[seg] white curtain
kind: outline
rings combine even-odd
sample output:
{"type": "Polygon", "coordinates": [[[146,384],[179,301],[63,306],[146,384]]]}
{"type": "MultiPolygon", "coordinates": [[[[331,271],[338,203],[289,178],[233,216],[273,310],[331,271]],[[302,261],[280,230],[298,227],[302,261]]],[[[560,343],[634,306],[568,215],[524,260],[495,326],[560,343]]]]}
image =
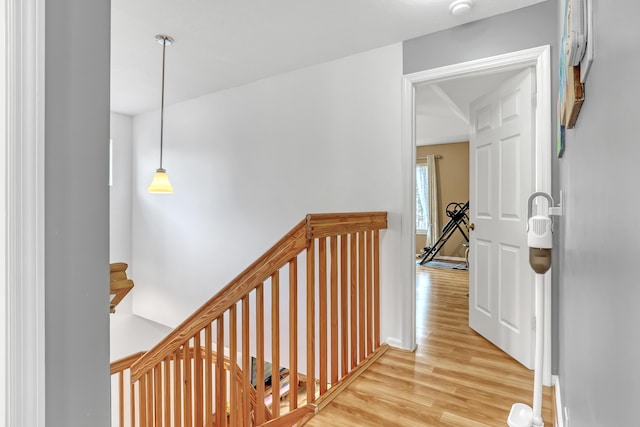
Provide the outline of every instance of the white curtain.
{"type": "Polygon", "coordinates": [[[438,190],[436,156],[432,154],[427,156],[428,180],[428,195],[429,217],[430,220],[429,227],[426,238],[426,246],[432,246],[438,240],[440,232],[440,227],[438,219],[439,199],[438,190]]]}
{"type": "Polygon", "coordinates": [[[415,229],[426,232],[426,237],[425,246],[432,246],[437,240],[439,236],[438,207],[437,176],[436,155],[427,155],[427,164],[419,164],[416,168],[416,216],[417,220],[415,229]]]}
{"type": "Polygon", "coordinates": [[[429,190],[428,181],[428,168],[426,164],[418,164],[416,167],[416,232],[429,234],[430,224],[429,196],[428,192],[429,190]]]}

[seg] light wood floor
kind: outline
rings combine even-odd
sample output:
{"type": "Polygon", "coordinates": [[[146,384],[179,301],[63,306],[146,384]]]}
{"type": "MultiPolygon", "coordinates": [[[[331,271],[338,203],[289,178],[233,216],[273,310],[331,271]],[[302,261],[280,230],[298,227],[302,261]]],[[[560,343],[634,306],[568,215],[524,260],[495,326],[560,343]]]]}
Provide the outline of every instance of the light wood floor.
{"type": "MultiPolygon", "coordinates": [[[[331,403],[305,425],[312,426],[505,426],[511,405],[516,402],[532,403],[533,373],[520,365],[468,327],[468,271],[429,268],[418,266],[417,277],[417,331],[418,349],[414,352],[390,349],[331,403]]],[[[551,388],[545,388],[543,415],[546,426],[553,426],[551,410],[552,398],[551,388]]]]}

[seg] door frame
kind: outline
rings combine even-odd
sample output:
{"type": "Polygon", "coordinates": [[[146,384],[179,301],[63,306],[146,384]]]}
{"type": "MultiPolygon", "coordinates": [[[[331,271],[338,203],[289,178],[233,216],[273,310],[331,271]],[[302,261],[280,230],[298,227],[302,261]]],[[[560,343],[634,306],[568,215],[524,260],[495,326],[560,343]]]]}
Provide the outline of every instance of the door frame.
{"type": "Polygon", "coordinates": [[[44,165],[45,30],[45,0],[8,0],[0,15],[4,28],[2,36],[3,57],[0,61],[0,98],[7,100],[0,109],[0,131],[6,147],[0,155],[0,162],[7,172],[0,181],[0,201],[5,219],[0,234],[6,243],[0,252],[0,269],[4,292],[0,300],[0,306],[6,314],[1,322],[0,341],[0,364],[3,371],[0,375],[0,424],[39,426],[45,426],[45,303],[44,270],[44,165]]]}
{"type": "MultiPolygon", "coordinates": [[[[409,349],[416,349],[416,296],[415,277],[416,273],[415,252],[415,168],[416,146],[415,123],[415,90],[417,85],[447,81],[462,77],[480,76],[502,71],[523,69],[531,66],[535,68],[537,99],[535,110],[536,115],[533,166],[535,191],[551,192],[551,79],[550,46],[546,45],[518,51],[422,71],[404,75],[402,81],[402,107],[401,118],[402,136],[401,149],[402,193],[401,216],[401,261],[408,263],[402,267],[403,283],[409,284],[410,291],[404,296],[403,305],[405,316],[403,322],[402,347],[409,349]]],[[[545,276],[544,355],[543,382],[551,386],[551,276],[548,272],[545,276]]]]}

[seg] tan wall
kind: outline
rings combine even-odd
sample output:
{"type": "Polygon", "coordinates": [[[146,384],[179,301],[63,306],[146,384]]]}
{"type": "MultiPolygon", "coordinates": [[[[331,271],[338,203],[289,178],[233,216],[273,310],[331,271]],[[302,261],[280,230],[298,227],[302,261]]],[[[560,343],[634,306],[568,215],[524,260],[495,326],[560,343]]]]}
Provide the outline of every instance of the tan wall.
{"type": "MultiPolygon", "coordinates": [[[[419,159],[429,154],[436,154],[442,156],[437,162],[438,174],[438,187],[440,202],[439,217],[440,231],[450,219],[446,214],[446,205],[451,202],[466,203],[469,198],[469,142],[421,146],[417,147],[417,153],[416,158],[418,163],[427,162],[419,159]]],[[[464,251],[462,244],[465,240],[457,230],[438,254],[438,256],[447,256],[464,257],[464,251]]],[[[416,249],[419,254],[425,245],[425,235],[416,234],[416,249]]]]}

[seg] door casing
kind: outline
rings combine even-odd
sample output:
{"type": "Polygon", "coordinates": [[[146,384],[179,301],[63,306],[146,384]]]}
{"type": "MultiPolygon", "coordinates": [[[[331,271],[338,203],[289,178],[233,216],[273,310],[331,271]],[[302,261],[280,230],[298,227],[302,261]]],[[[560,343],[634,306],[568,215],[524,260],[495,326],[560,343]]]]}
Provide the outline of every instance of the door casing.
{"type": "MultiPolygon", "coordinates": [[[[403,329],[401,347],[412,350],[416,348],[416,300],[415,277],[416,272],[415,257],[415,196],[415,161],[416,153],[415,116],[415,89],[417,84],[436,83],[466,77],[479,76],[503,71],[524,69],[530,66],[535,67],[537,95],[533,166],[535,191],[551,192],[551,80],[550,45],[537,47],[422,71],[405,75],[402,81],[402,131],[401,156],[402,188],[401,223],[401,260],[407,264],[402,269],[403,274],[402,283],[407,285],[402,297],[403,312],[405,316],[402,321],[403,329]]],[[[545,340],[543,379],[544,385],[551,385],[551,276],[548,272],[545,277],[545,313],[544,326],[545,340]]]]}

